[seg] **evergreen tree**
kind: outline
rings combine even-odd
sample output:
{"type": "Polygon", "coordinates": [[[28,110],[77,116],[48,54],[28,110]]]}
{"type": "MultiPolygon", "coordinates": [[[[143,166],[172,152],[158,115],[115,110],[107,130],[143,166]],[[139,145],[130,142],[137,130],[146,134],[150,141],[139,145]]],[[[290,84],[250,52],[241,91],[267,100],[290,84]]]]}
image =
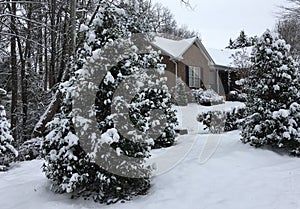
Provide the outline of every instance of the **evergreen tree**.
{"type": "Polygon", "coordinates": [[[257,42],[253,49],[252,56],[253,67],[251,69],[250,76],[247,81],[247,103],[246,103],[248,115],[243,126],[242,137],[242,141],[257,147],[269,145],[279,148],[283,148],[294,154],[299,154],[300,143],[299,104],[300,99],[299,72],[298,65],[289,54],[290,46],[286,44],[284,40],[279,39],[278,35],[274,34],[267,30],[257,42]]]}
{"type": "Polygon", "coordinates": [[[230,37],[229,41],[229,45],[225,48],[233,49],[234,47],[234,43],[232,39],[230,37]]]}
{"type": "Polygon", "coordinates": [[[1,105],[1,97],[5,95],[6,91],[2,89],[0,89],[0,171],[3,171],[8,169],[9,163],[13,158],[18,156],[18,153],[16,149],[12,146],[13,139],[12,135],[10,133],[10,125],[6,117],[6,112],[4,108],[5,107],[1,105]]]}
{"type": "MultiPolygon", "coordinates": [[[[136,195],[145,194],[150,186],[150,179],[151,169],[144,166],[145,158],[149,157],[149,150],[155,143],[155,138],[150,134],[136,127],[147,129],[156,122],[148,118],[153,109],[163,110],[176,119],[171,109],[170,96],[162,78],[155,76],[164,72],[164,66],[159,64],[160,60],[158,53],[150,50],[149,54],[139,54],[139,49],[131,39],[131,19],[126,10],[120,8],[105,1],[101,1],[99,12],[90,27],[86,26],[81,27],[86,37],[82,47],[78,52],[78,59],[74,69],[73,75],[70,80],[60,85],[60,90],[63,96],[63,103],[58,114],[48,126],[48,132],[43,147],[45,158],[44,170],[47,176],[53,183],[56,192],[65,192],[80,196],[90,197],[97,201],[110,204],[122,200],[127,200],[136,195]],[[96,126],[93,125],[91,117],[96,117],[96,126]],[[86,98],[94,99],[89,103],[86,98]],[[105,76],[99,80],[99,74],[105,76]],[[153,97],[153,91],[158,93],[153,97]],[[143,123],[138,124],[142,119],[143,123]]],[[[174,142],[174,121],[170,120],[167,128],[158,135],[174,142]]],[[[134,26],[134,31],[139,27],[134,26]]],[[[141,42],[146,42],[145,37],[141,42]]]]}
{"type": "Polygon", "coordinates": [[[233,49],[237,49],[242,48],[249,47],[254,45],[256,40],[256,37],[252,37],[248,38],[244,31],[242,30],[239,35],[234,41],[230,38],[229,43],[229,45],[225,48],[233,49]]]}

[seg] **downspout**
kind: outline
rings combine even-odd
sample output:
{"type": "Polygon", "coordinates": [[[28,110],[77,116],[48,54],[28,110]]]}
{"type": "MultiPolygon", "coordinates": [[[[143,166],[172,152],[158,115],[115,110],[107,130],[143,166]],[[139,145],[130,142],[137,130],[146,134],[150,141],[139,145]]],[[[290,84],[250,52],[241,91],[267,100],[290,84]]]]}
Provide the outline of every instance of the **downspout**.
{"type": "Polygon", "coordinates": [[[219,69],[217,69],[217,73],[216,71],[217,75],[216,74],[217,83],[217,89],[219,96],[220,94],[220,80],[219,73],[219,69]]]}
{"type": "Polygon", "coordinates": [[[173,59],[171,60],[175,65],[175,77],[176,75],[175,82],[175,92],[176,90],[177,83],[178,73],[178,63],[174,60],[173,59]]]}

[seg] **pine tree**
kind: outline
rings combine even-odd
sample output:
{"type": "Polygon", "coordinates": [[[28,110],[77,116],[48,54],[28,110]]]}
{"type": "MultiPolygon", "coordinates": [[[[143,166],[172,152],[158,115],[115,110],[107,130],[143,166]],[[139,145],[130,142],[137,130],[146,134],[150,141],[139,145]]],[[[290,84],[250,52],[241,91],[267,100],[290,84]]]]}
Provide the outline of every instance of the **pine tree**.
{"type": "MultiPolygon", "coordinates": [[[[18,156],[18,152],[17,151],[12,144],[13,140],[13,138],[11,134],[10,133],[10,124],[7,119],[6,116],[6,112],[4,108],[4,106],[0,105],[0,172],[1,171],[7,170],[10,162],[11,162],[13,158],[18,156]]],[[[1,105],[1,96],[3,96],[6,94],[6,90],[0,89],[0,103],[1,105]]]]}
{"type": "Polygon", "coordinates": [[[240,33],[240,34],[236,41],[236,45],[239,47],[246,47],[248,44],[248,39],[244,31],[242,30],[240,33]]]}
{"type": "Polygon", "coordinates": [[[290,46],[286,44],[284,40],[280,39],[277,34],[273,34],[268,29],[257,42],[253,49],[252,56],[253,67],[251,68],[250,75],[247,81],[247,90],[248,98],[246,103],[248,116],[244,124],[242,134],[242,141],[257,147],[269,145],[279,148],[283,148],[294,154],[299,154],[300,143],[299,104],[300,99],[299,72],[298,65],[289,54],[290,46]]]}
{"type": "Polygon", "coordinates": [[[237,49],[242,48],[249,47],[254,45],[256,41],[256,37],[252,37],[248,38],[244,31],[242,30],[239,35],[234,41],[230,38],[229,43],[229,45],[225,48],[232,49],[237,49]]]}

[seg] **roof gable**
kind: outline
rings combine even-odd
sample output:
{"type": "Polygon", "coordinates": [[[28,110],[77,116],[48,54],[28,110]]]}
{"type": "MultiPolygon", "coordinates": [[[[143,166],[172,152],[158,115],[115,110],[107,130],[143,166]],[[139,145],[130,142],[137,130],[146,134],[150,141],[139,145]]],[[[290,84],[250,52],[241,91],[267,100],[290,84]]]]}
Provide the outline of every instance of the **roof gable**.
{"type": "Polygon", "coordinates": [[[208,53],[198,37],[188,38],[190,39],[174,40],[168,39],[160,37],[157,36],[152,43],[152,45],[160,50],[169,56],[173,59],[178,60],[182,60],[183,58],[184,53],[194,44],[196,44],[200,50],[205,56],[210,63],[214,64],[213,60],[208,53]]]}

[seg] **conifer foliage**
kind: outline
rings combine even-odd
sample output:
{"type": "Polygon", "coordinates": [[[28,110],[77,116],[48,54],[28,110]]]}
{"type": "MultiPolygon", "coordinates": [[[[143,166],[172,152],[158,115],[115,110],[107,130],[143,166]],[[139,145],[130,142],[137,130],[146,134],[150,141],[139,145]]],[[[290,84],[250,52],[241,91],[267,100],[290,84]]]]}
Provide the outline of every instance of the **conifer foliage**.
{"type": "Polygon", "coordinates": [[[81,28],[86,38],[77,55],[78,59],[74,69],[73,75],[70,80],[60,85],[60,90],[63,96],[63,103],[58,114],[48,126],[48,132],[43,145],[43,153],[45,157],[44,171],[46,175],[53,183],[53,191],[61,193],[71,193],[77,196],[89,197],[99,202],[108,204],[123,200],[127,200],[136,195],[145,194],[150,186],[151,169],[144,166],[145,159],[149,156],[149,149],[156,144],[155,135],[149,134],[147,130],[158,125],[161,121],[167,121],[165,127],[157,137],[163,141],[163,146],[171,146],[174,141],[174,127],[176,123],[175,113],[171,109],[171,96],[165,84],[166,80],[160,76],[164,71],[164,65],[158,64],[161,60],[158,53],[149,49],[149,53],[145,54],[139,53],[139,46],[135,45],[131,38],[133,36],[127,11],[106,1],[100,1],[100,10],[90,26],[82,25],[81,28]],[[162,118],[160,113],[157,118],[150,113],[154,110],[162,111],[166,116],[162,118]],[[92,105],[88,105],[86,94],[92,101],[92,105]],[[102,79],[94,81],[99,75],[104,74],[102,79]],[[92,125],[91,119],[96,120],[96,127],[92,125]],[[95,92],[94,96],[91,92],[95,92]]]}
{"type": "MultiPolygon", "coordinates": [[[[18,156],[18,152],[17,151],[12,144],[13,140],[13,138],[11,134],[10,133],[10,124],[7,119],[6,116],[6,112],[4,108],[4,106],[0,105],[0,172],[8,169],[9,163],[13,158],[18,156]]],[[[3,96],[6,94],[6,90],[0,89],[0,103],[1,105],[1,96],[3,96]]]]}
{"type": "Polygon", "coordinates": [[[239,35],[235,40],[232,40],[230,37],[229,44],[226,48],[232,49],[236,49],[248,47],[253,46],[257,38],[255,37],[248,37],[243,30],[242,30],[239,35]]]}
{"type": "Polygon", "coordinates": [[[270,145],[277,148],[281,148],[286,150],[292,154],[300,155],[300,113],[299,70],[299,66],[290,55],[290,46],[286,44],[284,40],[280,39],[278,35],[267,30],[258,40],[253,49],[252,56],[253,67],[251,69],[250,76],[247,82],[247,94],[248,94],[246,106],[247,106],[247,117],[243,126],[242,139],[243,143],[249,143],[257,148],[265,145],[270,145]]]}

